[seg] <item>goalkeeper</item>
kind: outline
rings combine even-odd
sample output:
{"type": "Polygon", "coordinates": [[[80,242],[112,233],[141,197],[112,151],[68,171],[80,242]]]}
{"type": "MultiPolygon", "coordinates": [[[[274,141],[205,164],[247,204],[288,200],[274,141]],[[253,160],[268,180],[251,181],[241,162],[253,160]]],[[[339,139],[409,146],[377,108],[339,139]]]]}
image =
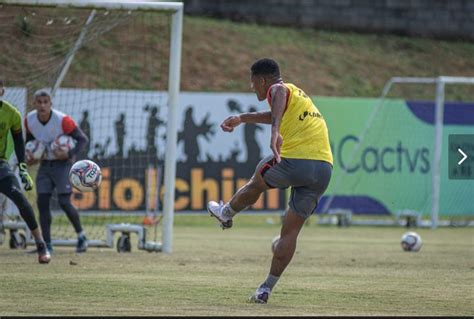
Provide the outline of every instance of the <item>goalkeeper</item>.
{"type": "Polygon", "coordinates": [[[4,94],[4,82],[0,78],[0,192],[6,195],[18,208],[21,216],[24,220],[31,231],[36,243],[39,263],[49,263],[51,257],[43,238],[41,231],[35,219],[33,209],[22,192],[16,177],[7,160],[6,153],[9,130],[13,138],[15,152],[18,162],[20,178],[25,190],[29,191],[33,189],[33,181],[28,173],[25,161],[25,153],[21,122],[21,115],[19,111],[9,103],[2,98],[4,94]]]}
{"type": "MultiPolygon", "coordinates": [[[[52,252],[53,248],[51,238],[51,229],[52,217],[50,207],[50,202],[53,191],[56,189],[59,205],[66,214],[78,236],[76,247],[76,253],[86,252],[88,245],[86,236],[81,224],[80,217],[78,212],[71,202],[71,197],[72,189],[68,177],[71,167],[77,153],[81,152],[88,141],[89,140],[71,117],[53,108],[52,107],[52,96],[48,89],[40,89],[34,93],[34,102],[35,110],[30,112],[26,115],[24,120],[26,135],[26,141],[35,139],[43,143],[47,146],[45,156],[40,161],[41,163],[36,178],[37,190],[37,204],[39,209],[41,229],[49,251],[52,252]],[[49,145],[62,134],[68,135],[76,140],[76,144],[74,148],[68,151],[57,149],[53,151],[49,145]]],[[[27,158],[27,165],[34,164],[35,160],[27,158]]]]}

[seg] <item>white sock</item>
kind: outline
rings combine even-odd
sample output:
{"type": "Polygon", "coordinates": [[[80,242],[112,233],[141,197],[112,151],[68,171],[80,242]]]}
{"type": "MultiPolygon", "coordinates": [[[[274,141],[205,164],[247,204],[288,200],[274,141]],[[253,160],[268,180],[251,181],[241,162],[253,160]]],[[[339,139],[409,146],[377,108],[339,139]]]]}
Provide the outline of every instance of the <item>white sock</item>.
{"type": "Polygon", "coordinates": [[[267,277],[267,278],[263,284],[262,282],[261,288],[262,286],[270,288],[271,291],[278,281],[280,277],[274,276],[270,274],[267,277]]]}
{"type": "Polygon", "coordinates": [[[224,216],[228,218],[233,218],[237,213],[230,205],[230,203],[226,203],[224,206],[223,211],[223,216],[224,216]]]}

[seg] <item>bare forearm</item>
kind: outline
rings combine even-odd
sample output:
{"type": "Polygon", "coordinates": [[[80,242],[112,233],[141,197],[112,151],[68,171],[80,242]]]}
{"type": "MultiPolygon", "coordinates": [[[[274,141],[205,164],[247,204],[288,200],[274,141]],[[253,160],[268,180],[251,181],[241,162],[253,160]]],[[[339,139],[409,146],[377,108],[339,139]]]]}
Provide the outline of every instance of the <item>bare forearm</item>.
{"type": "Polygon", "coordinates": [[[271,124],[271,120],[272,116],[270,111],[265,111],[267,112],[252,112],[244,113],[240,114],[240,118],[242,123],[254,123],[271,124]]]}

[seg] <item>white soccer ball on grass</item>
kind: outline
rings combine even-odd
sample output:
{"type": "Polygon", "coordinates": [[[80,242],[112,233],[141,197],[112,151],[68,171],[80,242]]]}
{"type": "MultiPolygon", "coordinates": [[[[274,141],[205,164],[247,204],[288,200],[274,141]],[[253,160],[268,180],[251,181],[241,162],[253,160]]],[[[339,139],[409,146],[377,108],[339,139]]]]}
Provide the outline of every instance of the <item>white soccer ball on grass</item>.
{"type": "Polygon", "coordinates": [[[417,252],[421,249],[422,245],[422,241],[420,236],[415,232],[408,232],[404,234],[403,235],[401,239],[401,246],[404,251],[417,252]]]}

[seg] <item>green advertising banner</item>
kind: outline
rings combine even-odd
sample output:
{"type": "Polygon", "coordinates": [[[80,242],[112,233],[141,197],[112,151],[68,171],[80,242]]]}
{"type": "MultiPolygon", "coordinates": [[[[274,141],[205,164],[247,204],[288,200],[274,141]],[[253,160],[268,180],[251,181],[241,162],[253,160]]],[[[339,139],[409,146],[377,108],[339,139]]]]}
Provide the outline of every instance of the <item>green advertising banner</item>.
{"type": "MultiPolygon", "coordinates": [[[[334,172],[327,195],[335,195],[330,207],[349,208],[357,214],[389,214],[406,209],[418,211],[426,216],[431,213],[433,194],[433,163],[435,136],[434,115],[434,102],[414,102],[397,99],[386,99],[381,106],[376,108],[379,99],[316,97],[315,102],[327,121],[334,158],[334,172]]],[[[448,138],[450,134],[474,134],[474,104],[458,103],[446,103],[444,117],[442,155],[441,165],[440,208],[439,215],[447,217],[465,215],[474,216],[474,207],[471,200],[474,195],[474,180],[457,180],[449,179],[448,155],[448,138]]],[[[318,210],[322,209],[327,196],[320,203],[318,210]]]]}
{"type": "MultiPolygon", "coordinates": [[[[334,169],[329,188],[317,207],[317,212],[337,208],[350,209],[354,214],[391,215],[403,210],[417,211],[427,218],[431,213],[433,202],[433,162],[435,145],[434,102],[408,101],[400,99],[386,99],[381,106],[379,99],[331,97],[315,97],[314,101],[327,121],[334,158],[334,169]]],[[[153,208],[156,203],[153,198],[158,182],[147,185],[145,176],[157,176],[158,168],[163,166],[165,150],[165,124],[168,116],[163,93],[146,91],[59,89],[55,98],[55,105],[74,119],[90,138],[89,146],[80,156],[94,161],[100,165],[104,176],[101,187],[94,193],[73,195],[73,204],[83,211],[99,212],[104,211],[141,212],[146,208],[146,199],[153,208]],[[88,98],[76,98],[83,95],[88,98]]],[[[205,212],[208,200],[229,200],[234,192],[247,182],[261,158],[269,154],[270,125],[242,124],[231,134],[219,130],[219,125],[227,116],[244,112],[265,111],[269,109],[266,102],[257,102],[254,93],[215,93],[181,92],[180,97],[181,110],[178,131],[178,143],[175,208],[177,212],[205,212]]],[[[474,138],[474,104],[446,102],[445,106],[441,152],[439,217],[474,216],[474,205],[470,202],[474,195],[474,138]],[[469,157],[462,166],[457,166],[458,146],[463,146],[469,157]]],[[[282,211],[288,205],[284,192],[276,189],[265,193],[249,210],[255,212],[282,211]]],[[[26,103],[26,90],[22,91],[13,103],[24,110],[26,103]]]]}

